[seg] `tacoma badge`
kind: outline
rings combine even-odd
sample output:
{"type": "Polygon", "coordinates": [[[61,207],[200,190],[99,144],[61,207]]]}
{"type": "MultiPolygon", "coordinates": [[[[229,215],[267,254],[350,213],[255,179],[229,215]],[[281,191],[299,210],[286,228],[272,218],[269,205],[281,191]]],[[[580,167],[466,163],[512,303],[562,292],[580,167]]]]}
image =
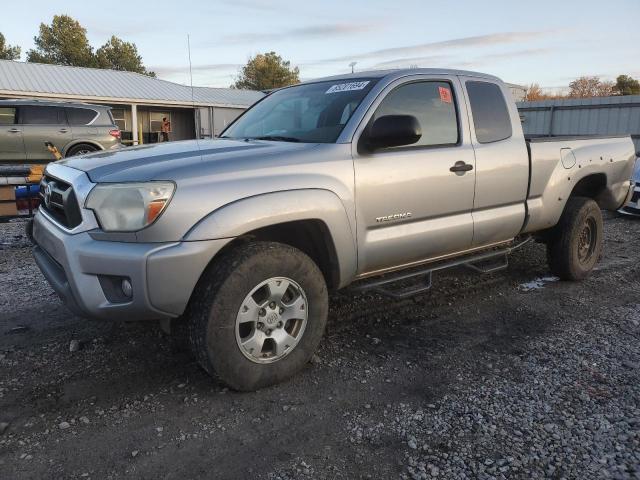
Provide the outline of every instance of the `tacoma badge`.
{"type": "Polygon", "coordinates": [[[412,216],[412,212],[402,212],[404,213],[399,213],[386,216],[376,217],[376,222],[380,223],[383,222],[398,220],[408,218],[412,216]]]}

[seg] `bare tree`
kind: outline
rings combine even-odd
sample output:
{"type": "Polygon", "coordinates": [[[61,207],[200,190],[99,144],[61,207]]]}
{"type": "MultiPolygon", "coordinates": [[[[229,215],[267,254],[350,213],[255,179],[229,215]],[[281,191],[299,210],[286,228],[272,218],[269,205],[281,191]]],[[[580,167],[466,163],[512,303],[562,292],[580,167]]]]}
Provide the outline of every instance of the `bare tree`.
{"type": "Polygon", "coordinates": [[[526,89],[526,101],[537,101],[544,100],[566,98],[563,94],[557,92],[553,93],[546,93],[543,89],[539,84],[534,82],[526,89]]]}
{"type": "Polygon", "coordinates": [[[526,101],[536,101],[543,100],[549,98],[542,90],[538,83],[532,83],[526,90],[526,98],[525,96],[526,101]]]}
{"type": "Polygon", "coordinates": [[[615,85],[613,82],[603,81],[597,76],[584,76],[572,81],[569,85],[569,97],[574,98],[596,97],[609,96],[614,95],[615,91],[615,85]]]}

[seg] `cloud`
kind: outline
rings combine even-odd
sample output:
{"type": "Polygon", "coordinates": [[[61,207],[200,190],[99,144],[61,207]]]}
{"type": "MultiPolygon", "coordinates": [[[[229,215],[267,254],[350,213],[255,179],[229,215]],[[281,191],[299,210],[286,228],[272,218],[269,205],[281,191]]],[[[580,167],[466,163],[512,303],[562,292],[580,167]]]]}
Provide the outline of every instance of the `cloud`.
{"type": "Polygon", "coordinates": [[[227,0],[222,2],[224,5],[235,7],[239,7],[245,9],[265,11],[281,11],[282,7],[276,4],[272,1],[248,0],[227,0]]]}
{"type": "Polygon", "coordinates": [[[537,48],[533,49],[527,49],[505,52],[482,55],[476,60],[487,63],[497,60],[508,60],[527,57],[533,55],[537,55],[549,53],[555,50],[554,49],[548,48],[537,48]]]}
{"type": "Polygon", "coordinates": [[[263,42],[275,42],[285,40],[316,38],[330,36],[340,36],[351,35],[371,31],[380,26],[373,24],[329,24],[325,25],[320,25],[290,29],[285,31],[258,33],[241,33],[222,37],[221,41],[226,44],[243,44],[263,42]]]}
{"type": "Polygon", "coordinates": [[[397,59],[388,60],[377,63],[370,68],[375,69],[402,68],[406,68],[414,65],[423,66],[430,66],[436,64],[441,67],[442,62],[448,62],[451,60],[451,56],[441,55],[432,55],[430,56],[397,58],[397,59]]]}
{"type": "Polygon", "coordinates": [[[521,42],[546,35],[550,33],[549,31],[536,31],[532,32],[506,32],[467,37],[419,44],[400,47],[389,48],[349,55],[330,58],[320,61],[323,63],[334,63],[355,60],[377,59],[389,57],[418,57],[434,52],[438,53],[444,50],[456,49],[472,47],[481,47],[512,44],[521,42]]]}
{"type": "MultiPolygon", "coordinates": [[[[242,66],[241,64],[230,64],[209,64],[193,65],[191,70],[195,73],[223,72],[225,71],[236,70],[242,66]]],[[[159,76],[176,74],[177,73],[189,73],[189,65],[184,66],[150,66],[149,69],[153,71],[159,76]]]]}

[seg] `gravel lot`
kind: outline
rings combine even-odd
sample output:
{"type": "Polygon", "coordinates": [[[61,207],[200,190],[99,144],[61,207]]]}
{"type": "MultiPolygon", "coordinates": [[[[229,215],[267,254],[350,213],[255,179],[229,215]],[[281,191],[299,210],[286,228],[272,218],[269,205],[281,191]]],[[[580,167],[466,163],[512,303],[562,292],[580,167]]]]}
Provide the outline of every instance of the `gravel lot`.
{"type": "Polygon", "coordinates": [[[605,254],[597,271],[584,283],[560,282],[548,277],[543,246],[531,243],[513,256],[506,272],[479,276],[460,269],[434,275],[434,290],[414,299],[395,301],[374,295],[337,294],[333,297],[328,330],[317,357],[305,372],[286,384],[249,394],[236,394],[203,373],[187,354],[153,324],[94,322],[72,316],[56,297],[32,261],[23,223],[0,224],[0,473],[1,478],[214,478],[219,479],[540,478],[575,479],[640,478],[640,221],[608,215],[605,254]]]}

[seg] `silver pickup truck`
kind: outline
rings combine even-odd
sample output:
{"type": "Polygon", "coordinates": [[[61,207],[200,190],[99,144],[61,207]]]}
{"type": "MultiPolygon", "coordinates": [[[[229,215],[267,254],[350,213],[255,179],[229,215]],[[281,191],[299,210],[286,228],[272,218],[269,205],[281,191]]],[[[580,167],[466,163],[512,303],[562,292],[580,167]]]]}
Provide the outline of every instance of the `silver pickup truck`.
{"type": "Polygon", "coordinates": [[[601,257],[603,241],[602,209],[616,210],[630,198],[634,147],[629,137],[540,139],[527,141],[523,135],[517,110],[505,85],[498,78],[473,72],[433,69],[415,69],[353,74],[312,81],[276,91],[260,101],[227,128],[219,140],[176,142],[93,154],[48,164],[41,186],[42,204],[33,222],[34,256],[45,276],[70,309],[82,316],[111,320],[160,319],[165,326],[181,323],[187,327],[190,344],[201,366],[237,390],[252,390],[282,381],[302,369],[319,345],[327,320],[328,292],[346,287],[372,290],[397,298],[427,290],[433,271],[461,264],[484,273],[506,267],[508,253],[532,238],[547,243],[550,270],[565,280],[584,279],[601,257]]]}

